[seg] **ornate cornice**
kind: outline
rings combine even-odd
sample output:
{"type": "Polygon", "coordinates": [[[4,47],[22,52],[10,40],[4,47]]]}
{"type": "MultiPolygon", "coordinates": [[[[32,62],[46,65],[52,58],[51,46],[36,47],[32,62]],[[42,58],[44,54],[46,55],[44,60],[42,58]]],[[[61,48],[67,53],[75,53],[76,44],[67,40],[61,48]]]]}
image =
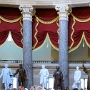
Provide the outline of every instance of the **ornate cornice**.
{"type": "Polygon", "coordinates": [[[54,9],[53,5],[60,4],[68,4],[72,7],[79,7],[83,6],[81,7],[88,6],[89,6],[90,0],[0,0],[0,6],[13,7],[17,7],[17,9],[19,5],[22,4],[29,4],[33,6],[38,7],[39,5],[39,8],[44,8],[42,7],[48,8],[53,7],[54,9]]]}

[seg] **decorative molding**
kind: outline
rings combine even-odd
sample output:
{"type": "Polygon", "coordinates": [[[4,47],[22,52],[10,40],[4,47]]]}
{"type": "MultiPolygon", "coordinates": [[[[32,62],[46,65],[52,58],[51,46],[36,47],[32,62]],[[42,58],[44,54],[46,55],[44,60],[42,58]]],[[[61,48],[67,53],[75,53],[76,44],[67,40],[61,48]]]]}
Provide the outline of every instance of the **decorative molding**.
{"type": "Polygon", "coordinates": [[[7,7],[17,7],[17,9],[19,5],[22,4],[29,4],[36,7],[37,8],[44,8],[42,7],[47,8],[55,8],[53,6],[57,4],[68,4],[72,7],[82,7],[89,6],[90,0],[0,0],[0,6],[7,7]]]}
{"type": "Polygon", "coordinates": [[[32,6],[20,5],[19,8],[22,14],[23,18],[23,20],[28,20],[32,21],[32,16],[33,16],[35,12],[32,6]]]}
{"type": "Polygon", "coordinates": [[[59,15],[59,20],[67,20],[68,22],[68,16],[71,12],[72,10],[69,5],[65,4],[60,4],[55,6],[56,11],[59,11],[57,12],[59,15]]]}

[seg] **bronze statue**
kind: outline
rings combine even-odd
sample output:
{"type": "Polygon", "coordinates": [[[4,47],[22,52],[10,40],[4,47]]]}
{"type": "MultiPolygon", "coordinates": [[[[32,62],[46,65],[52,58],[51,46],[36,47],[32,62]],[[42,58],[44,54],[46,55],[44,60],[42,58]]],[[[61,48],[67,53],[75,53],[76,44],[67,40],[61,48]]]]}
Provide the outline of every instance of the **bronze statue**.
{"type": "Polygon", "coordinates": [[[87,89],[90,90],[90,70],[86,70],[88,69],[84,66],[84,61],[83,63],[82,67],[83,65],[83,70],[88,76],[88,80],[87,89]]]}
{"type": "Polygon", "coordinates": [[[56,69],[57,69],[54,73],[53,75],[54,79],[54,89],[57,90],[59,86],[61,89],[62,90],[63,77],[63,76],[62,72],[61,72],[59,67],[57,65],[56,69]]]}
{"type": "Polygon", "coordinates": [[[16,74],[19,74],[18,77],[19,86],[24,86],[24,88],[26,83],[27,77],[26,73],[25,69],[24,69],[22,64],[19,64],[19,68],[17,69],[15,75],[14,73],[14,77],[16,74]]]}

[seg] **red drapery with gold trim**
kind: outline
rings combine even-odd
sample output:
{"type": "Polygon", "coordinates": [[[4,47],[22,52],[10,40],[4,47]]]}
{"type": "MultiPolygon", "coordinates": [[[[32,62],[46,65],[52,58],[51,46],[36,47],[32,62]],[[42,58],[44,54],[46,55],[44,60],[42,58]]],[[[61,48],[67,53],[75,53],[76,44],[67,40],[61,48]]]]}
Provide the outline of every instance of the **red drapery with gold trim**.
{"type": "Polygon", "coordinates": [[[8,8],[0,7],[0,45],[2,45],[6,40],[8,36],[10,30],[11,32],[11,34],[14,41],[19,47],[22,47],[23,46],[21,41],[22,39],[22,33],[21,35],[22,30],[20,29],[22,29],[21,22],[21,14],[19,10],[14,8],[8,8]]]}
{"type": "Polygon", "coordinates": [[[79,47],[80,43],[81,45],[82,40],[85,40],[86,44],[90,47],[90,8],[88,7],[81,7],[79,8],[75,8],[73,9],[71,14],[69,18],[69,52],[73,51],[74,50],[79,47]]]}
{"type": "MultiPolygon", "coordinates": [[[[55,49],[58,49],[58,19],[59,19],[57,13],[55,9],[37,9],[36,12],[35,16],[33,16],[32,28],[33,32],[32,34],[33,38],[33,49],[40,48],[44,43],[46,39],[46,37],[48,37],[51,44],[55,49]]],[[[88,7],[82,7],[78,8],[74,8],[72,11],[71,15],[69,17],[69,30],[68,28],[69,32],[68,34],[69,38],[69,52],[73,51],[74,50],[79,47],[80,44],[82,40],[86,40],[85,41],[89,48],[90,46],[90,8],[88,7]]],[[[19,10],[14,8],[6,8],[0,7],[0,45],[2,45],[6,40],[8,36],[10,30],[13,39],[16,44],[20,47],[23,47],[22,42],[22,24],[21,20],[22,20],[21,14],[19,10]]]]}
{"type": "Polygon", "coordinates": [[[53,47],[57,49],[58,47],[58,17],[57,12],[53,9],[37,9],[36,12],[35,16],[33,18],[33,49],[37,48],[43,45],[44,41],[45,41],[47,36],[49,37],[50,42],[53,47]]]}

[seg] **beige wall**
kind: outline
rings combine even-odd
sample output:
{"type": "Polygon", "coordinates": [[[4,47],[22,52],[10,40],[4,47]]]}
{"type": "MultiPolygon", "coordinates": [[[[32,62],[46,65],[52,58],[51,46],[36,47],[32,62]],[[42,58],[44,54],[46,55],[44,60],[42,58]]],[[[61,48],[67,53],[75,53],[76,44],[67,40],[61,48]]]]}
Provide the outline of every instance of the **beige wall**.
{"type": "Polygon", "coordinates": [[[90,61],[90,50],[84,41],[84,48],[83,45],[83,41],[80,46],[75,50],[68,54],[69,56],[69,61],[81,61],[85,60],[86,61],[90,61]]]}
{"type": "MultiPolygon", "coordinates": [[[[33,61],[58,61],[58,53],[60,53],[51,46],[49,41],[46,41],[43,46],[35,51],[33,51],[32,56],[33,61]],[[48,44],[48,49],[47,46],[47,42],[48,44]]],[[[73,61],[71,62],[75,61],[74,62],[86,60],[84,61],[90,61],[90,47],[89,49],[85,42],[84,43],[84,48],[83,45],[83,41],[80,46],[75,50],[69,53],[68,54],[68,61],[73,61]]]]}

